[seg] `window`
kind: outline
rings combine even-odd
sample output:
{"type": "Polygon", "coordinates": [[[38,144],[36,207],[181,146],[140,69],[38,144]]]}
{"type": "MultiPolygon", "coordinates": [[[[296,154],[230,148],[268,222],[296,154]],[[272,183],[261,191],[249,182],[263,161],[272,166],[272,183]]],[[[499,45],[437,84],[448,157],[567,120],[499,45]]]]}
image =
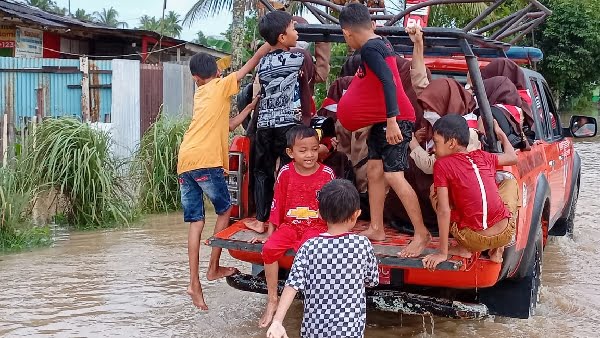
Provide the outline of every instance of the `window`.
{"type": "Polygon", "coordinates": [[[535,139],[550,139],[550,133],[548,124],[546,122],[544,107],[542,103],[541,92],[537,82],[535,78],[529,78],[533,93],[532,94],[532,112],[534,116],[535,125],[533,129],[535,133],[535,139]]]}
{"type": "Polygon", "coordinates": [[[551,92],[547,84],[544,82],[543,84],[545,100],[547,105],[549,114],[548,118],[550,125],[550,129],[552,132],[552,138],[555,139],[562,138],[562,128],[560,124],[560,121],[557,109],[556,109],[554,101],[551,95],[551,92]]]}

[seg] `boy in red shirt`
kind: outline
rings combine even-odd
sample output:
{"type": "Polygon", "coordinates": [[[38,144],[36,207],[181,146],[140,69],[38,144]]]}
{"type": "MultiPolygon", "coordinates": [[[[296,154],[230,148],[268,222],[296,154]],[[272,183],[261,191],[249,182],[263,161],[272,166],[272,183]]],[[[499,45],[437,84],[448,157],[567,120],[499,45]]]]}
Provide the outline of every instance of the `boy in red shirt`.
{"type": "Polygon", "coordinates": [[[389,184],[401,200],[415,229],[414,240],[404,249],[403,256],[418,256],[429,242],[431,237],[425,226],[416,194],[403,175],[408,166],[408,146],[411,139],[416,118],[414,109],[403,88],[396,62],[395,52],[388,41],[374,33],[375,28],[367,7],[361,4],[354,3],[347,6],[341,11],[339,19],[345,40],[352,49],[360,49],[361,57],[361,65],[347,91],[338,104],[337,116],[341,124],[348,130],[355,131],[363,127],[372,126],[367,140],[369,159],[367,166],[369,202],[371,211],[371,226],[364,234],[370,239],[380,241],[385,239],[383,224],[383,208],[385,200],[385,181],[389,184]]]}
{"type": "Polygon", "coordinates": [[[281,168],[275,186],[274,196],[271,208],[267,238],[262,250],[262,254],[268,293],[268,302],[264,313],[259,322],[259,327],[266,327],[270,324],[278,305],[278,276],[279,268],[278,261],[290,249],[297,251],[304,242],[323,233],[327,232],[327,223],[319,217],[317,196],[320,189],[327,183],[335,179],[334,171],[318,162],[319,140],[316,130],[305,126],[294,126],[287,133],[287,154],[294,161],[281,168]]]}
{"type": "Polygon", "coordinates": [[[446,115],[438,120],[433,127],[434,150],[437,159],[434,165],[434,186],[437,193],[433,203],[437,214],[439,233],[439,252],[427,256],[422,260],[425,267],[432,270],[440,263],[448,259],[448,254],[470,258],[471,252],[489,250],[490,260],[500,263],[502,259],[503,247],[510,243],[515,232],[516,208],[510,207],[518,198],[517,184],[515,180],[506,180],[501,183],[503,187],[501,192],[496,183],[496,167],[517,164],[517,156],[513,147],[507,137],[495,123],[495,131],[501,143],[505,153],[501,154],[492,154],[481,150],[467,151],[469,140],[469,128],[465,119],[458,115],[446,115]],[[448,244],[450,232],[460,245],[449,249],[448,244]]]}

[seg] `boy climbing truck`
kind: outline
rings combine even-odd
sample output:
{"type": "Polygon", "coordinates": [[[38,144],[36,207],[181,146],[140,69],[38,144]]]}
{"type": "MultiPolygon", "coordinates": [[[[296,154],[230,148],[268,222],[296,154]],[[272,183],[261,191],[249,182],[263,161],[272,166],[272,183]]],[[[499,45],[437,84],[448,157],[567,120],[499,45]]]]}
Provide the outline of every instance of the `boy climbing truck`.
{"type": "MultiPolygon", "coordinates": [[[[410,314],[426,314],[454,318],[483,318],[490,314],[524,319],[533,314],[538,301],[544,250],[549,236],[572,236],[576,204],[580,185],[581,161],[573,146],[572,138],[596,136],[597,121],[589,117],[573,116],[569,125],[563,128],[551,91],[542,75],[532,70],[516,67],[521,83],[515,83],[520,92],[529,93],[530,109],[526,111],[524,133],[531,145],[531,150],[516,150],[518,161],[516,165],[497,168],[496,180],[498,184],[506,179],[515,179],[518,185],[520,208],[516,216],[516,232],[514,238],[505,248],[501,263],[492,262],[486,251],[474,254],[469,258],[453,256],[441,263],[432,271],[423,267],[423,258],[438,248],[437,224],[426,224],[434,239],[419,257],[405,258],[398,255],[412,238],[412,226],[405,221],[393,218],[398,206],[386,202],[387,225],[403,224],[395,227],[386,226],[386,242],[372,242],[379,264],[379,286],[367,290],[367,304],[378,310],[410,314]]],[[[529,0],[526,8],[493,22],[491,15],[505,0],[473,2],[485,2],[489,8],[463,28],[423,27],[425,63],[434,79],[443,77],[452,78],[472,89],[477,102],[479,116],[485,130],[484,150],[493,153],[502,153],[494,129],[493,107],[489,104],[480,70],[496,59],[511,58],[522,64],[519,59],[531,60],[531,55],[539,58],[541,53],[535,49],[510,47],[543,21],[552,12],[535,0],[529,0]]],[[[253,218],[250,186],[252,171],[250,158],[251,139],[240,135],[233,140],[230,150],[228,186],[232,197],[231,226],[209,239],[208,245],[227,249],[234,258],[252,264],[252,274],[235,274],[226,278],[231,287],[250,292],[267,293],[262,270],[261,243],[249,243],[257,234],[245,226],[243,220],[253,218]]],[[[386,37],[399,55],[406,58],[412,58],[413,43],[400,22],[426,24],[429,6],[457,2],[450,0],[425,1],[407,1],[411,6],[396,15],[390,15],[383,9],[371,9],[372,17],[377,23],[375,34],[386,37]]],[[[322,5],[339,12],[342,6],[322,0],[300,0],[301,4],[308,8],[323,23],[296,25],[300,40],[311,42],[345,42],[337,18],[318,9],[315,5],[322,5]]],[[[294,253],[291,249],[279,262],[281,290],[294,258],[294,253]]],[[[357,224],[353,231],[358,233],[366,229],[370,223],[366,220],[357,224]]],[[[424,220],[435,219],[435,215],[427,215],[428,210],[422,208],[424,220]]],[[[267,8],[273,10],[269,2],[261,0],[267,8]]],[[[499,75],[511,77],[498,68],[499,75]]],[[[429,200],[427,196],[419,196],[419,200],[429,200]]]]}

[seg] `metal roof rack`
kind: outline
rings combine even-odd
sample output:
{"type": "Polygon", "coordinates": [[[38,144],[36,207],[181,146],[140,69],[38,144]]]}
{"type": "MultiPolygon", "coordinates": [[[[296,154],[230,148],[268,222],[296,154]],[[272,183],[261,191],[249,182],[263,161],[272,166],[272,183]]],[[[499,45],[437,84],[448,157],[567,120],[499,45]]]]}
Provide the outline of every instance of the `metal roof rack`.
{"type": "MultiPolygon", "coordinates": [[[[415,11],[430,6],[483,3],[488,4],[487,8],[479,15],[462,28],[450,28],[428,27],[423,28],[426,51],[439,51],[457,53],[464,55],[473,84],[474,93],[477,98],[486,133],[490,142],[489,147],[491,152],[500,152],[494,131],[492,113],[485,91],[476,55],[485,52],[489,55],[495,51],[498,57],[506,57],[505,52],[515,43],[531,32],[545,20],[552,12],[537,0],[529,0],[526,6],[507,16],[499,19],[493,18],[492,13],[508,0],[428,0],[411,6],[396,14],[388,14],[385,8],[370,8],[372,20],[387,20],[382,27],[377,27],[375,33],[385,37],[395,46],[396,50],[402,53],[412,53],[412,43],[402,24],[398,25],[405,17],[415,11]],[[485,23],[486,25],[480,28],[476,28],[485,23]],[[508,42],[502,41],[512,37],[508,42]]],[[[327,0],[294,0],[300,3],[314,15],[322,24],[297,24],[296,29],[299,34],[299,40],[310,42],[344,42],[343,34],[337,18],[330,13],[340,12],[343,7],[327,0]]],[[[270,11],[276,11],[268,0],[259,0],[270,11]]],[[[372,2],[379,6],[384,3],[376,0],[372,2]]],[[[363,3],[370,0],[359,0],[363,3]]]]}

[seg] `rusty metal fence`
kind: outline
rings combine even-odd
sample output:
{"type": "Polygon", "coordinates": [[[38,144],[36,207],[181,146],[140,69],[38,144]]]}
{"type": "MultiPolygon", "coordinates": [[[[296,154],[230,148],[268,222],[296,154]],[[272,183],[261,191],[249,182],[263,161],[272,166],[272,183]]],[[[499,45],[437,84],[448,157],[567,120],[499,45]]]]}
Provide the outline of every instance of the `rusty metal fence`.
{"type": "Polygon", "coordinates": [[[19,134],[24,134],[29,125],[41,121],[46,118],[72,117],[102,126],[110,131],[116,144],[115,151],[122,158],[135,151],[143,134],[158,117],[161,111],[168,116],[191,115],[194,91],[194,83],[189,71],[189,66],[184,63],[168,63],[155,65],[141,64],[137,61],[127,60],[116,60],[100,61],[83,58],[79,60],[0,57],[0,165],[4,164],[13,151],[19,134]]]}

